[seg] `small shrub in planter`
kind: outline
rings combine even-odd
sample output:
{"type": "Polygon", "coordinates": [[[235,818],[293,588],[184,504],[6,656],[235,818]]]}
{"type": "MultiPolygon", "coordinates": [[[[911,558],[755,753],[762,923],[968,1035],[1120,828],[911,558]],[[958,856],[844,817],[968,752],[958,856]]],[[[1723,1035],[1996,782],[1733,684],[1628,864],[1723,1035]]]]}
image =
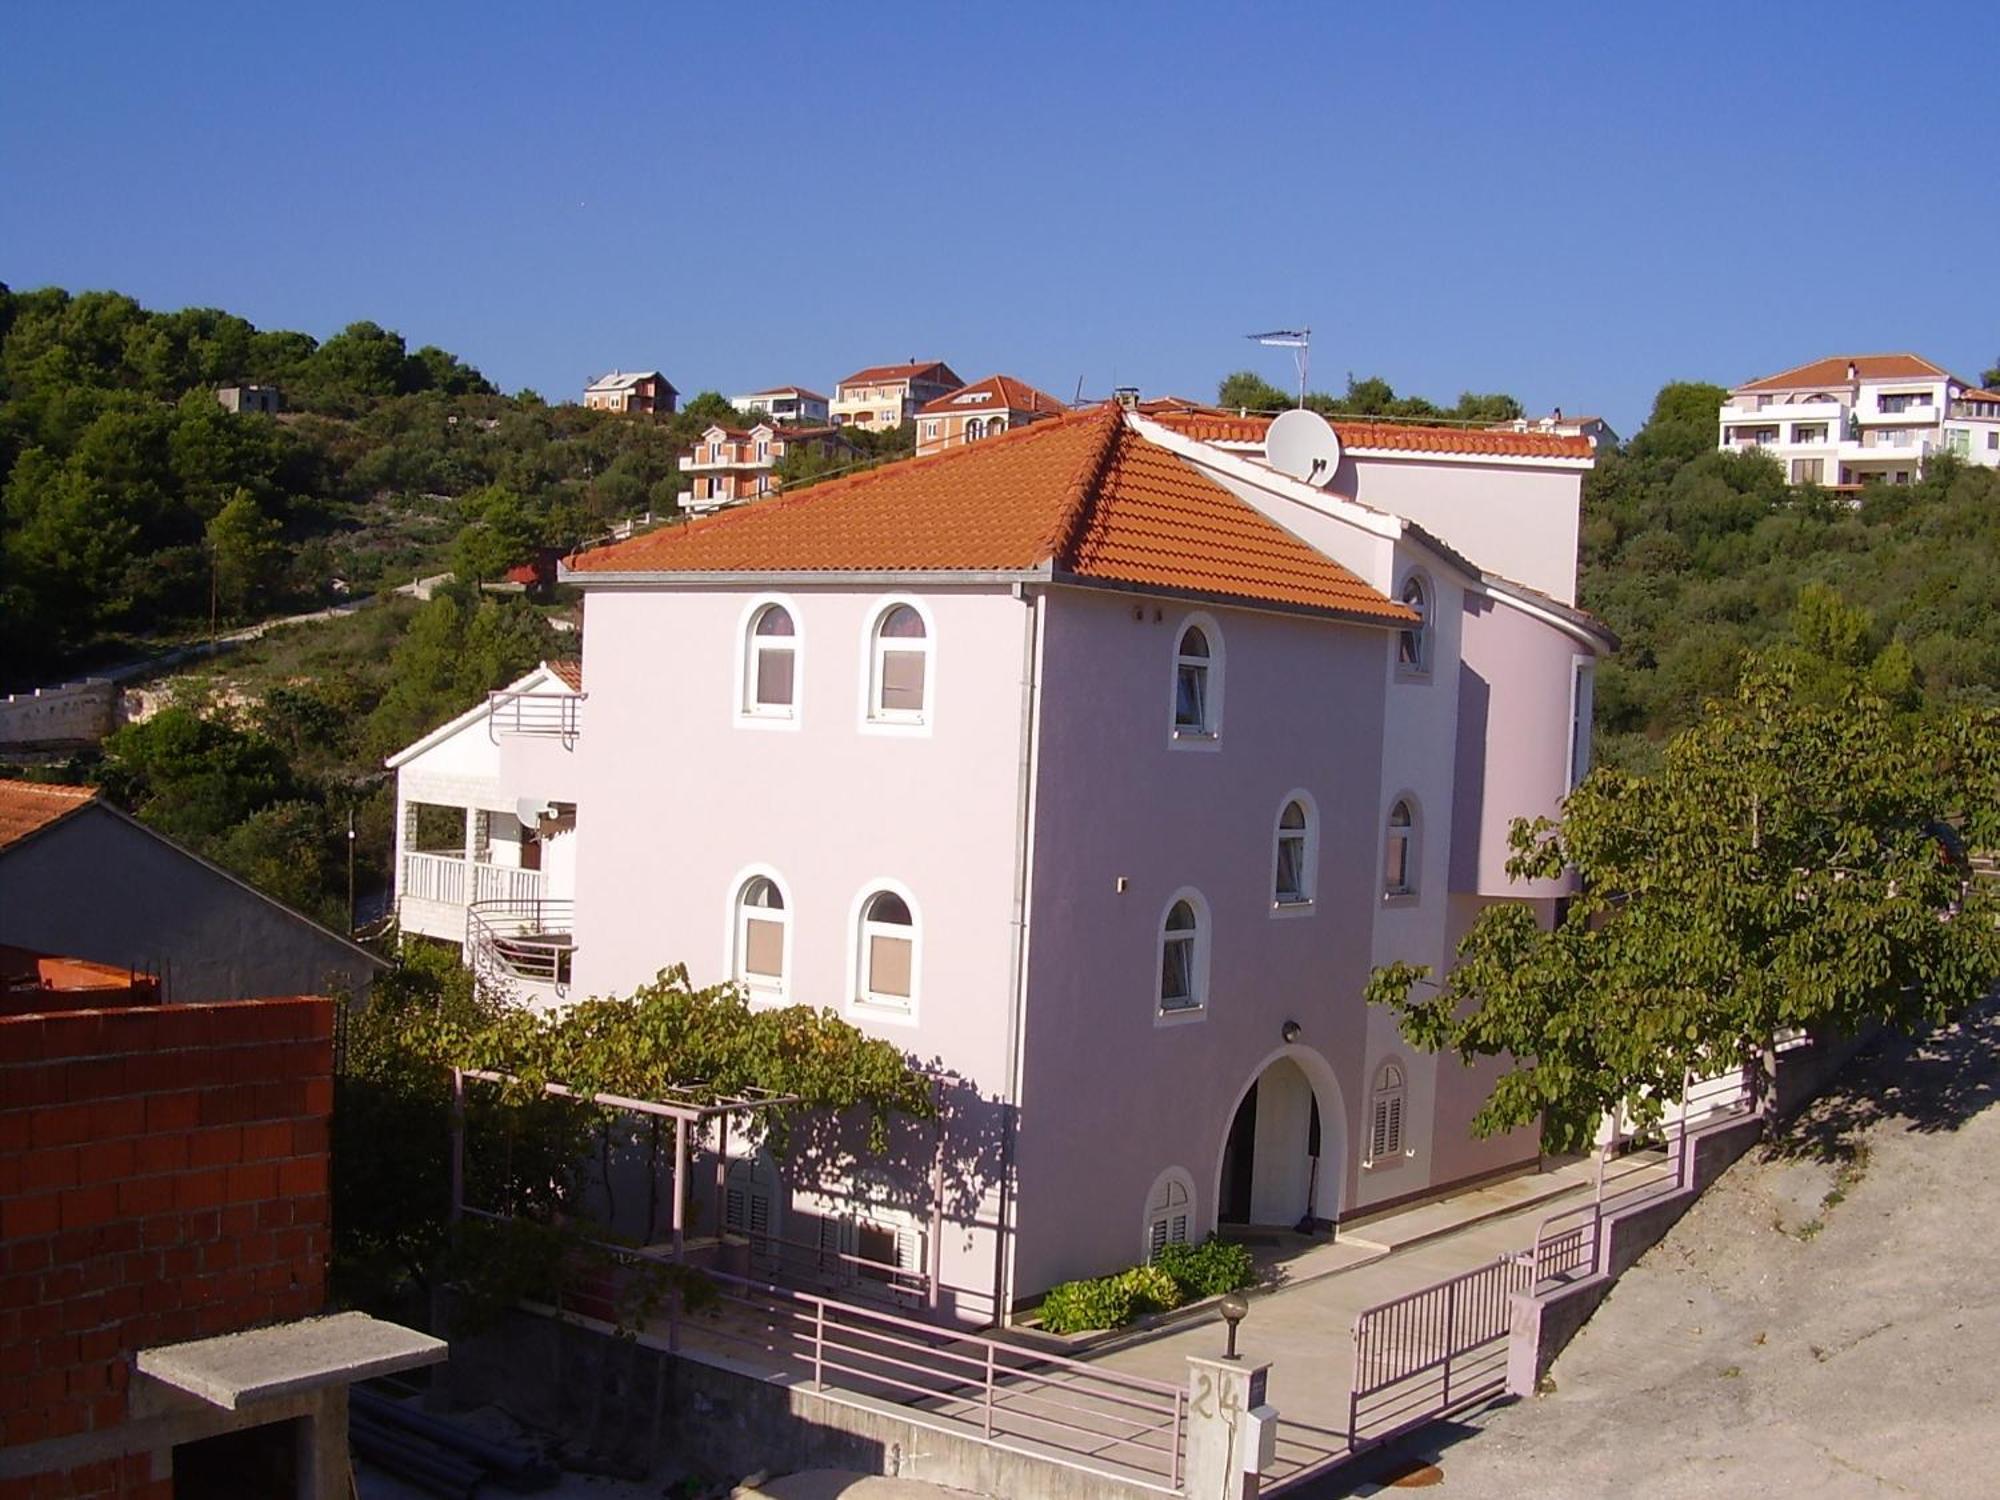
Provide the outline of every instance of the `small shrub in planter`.
{"type": "Polygon", "coordinates": [[[1249,1248],[1211,1236],[1201,1244],[1169,1243],[1156,1253],[1150,1269],[1165,1273],[1181,1291],[1181,1300],[1196,1300],[1233,1291],[1250,1284],[1255,1277],[1249,1248]]]}
{"type": "Polygon", "coordinates": [[[1060,1283],[1048,1292],[1039,1308],[1042,1327],[1053,1333],[1066,1334],[1121,1326],[1133,1316],[1131,1287],[1120,1276],[1060,1283]]]}

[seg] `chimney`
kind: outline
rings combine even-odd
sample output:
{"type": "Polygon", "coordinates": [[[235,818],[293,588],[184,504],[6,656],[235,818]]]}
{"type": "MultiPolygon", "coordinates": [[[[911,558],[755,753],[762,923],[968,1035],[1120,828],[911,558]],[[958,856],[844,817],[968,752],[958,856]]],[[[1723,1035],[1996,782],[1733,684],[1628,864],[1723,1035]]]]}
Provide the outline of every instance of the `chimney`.
{"type": "Polygon", "coordinates": [[[1563,409],[1558,405],[1553,410],[1553,423],[1560,424],[1563,420],[1563,409]]]}
{"type": "Polygon", "coordinates": [[[1114,389],[1114,398],[1119,406],[1126,410],[1135,410],[1138,403],[1139,397],[1139,388],[1135,386],[1121,386],[1114,389]]]}
{"type": "Polygon", "coordinates": [[[1847,363],[1846,372],[1846,379],[1851,383],[1858,381],[1858,368],[1855,362],[1851,360],[1847,363]]]}

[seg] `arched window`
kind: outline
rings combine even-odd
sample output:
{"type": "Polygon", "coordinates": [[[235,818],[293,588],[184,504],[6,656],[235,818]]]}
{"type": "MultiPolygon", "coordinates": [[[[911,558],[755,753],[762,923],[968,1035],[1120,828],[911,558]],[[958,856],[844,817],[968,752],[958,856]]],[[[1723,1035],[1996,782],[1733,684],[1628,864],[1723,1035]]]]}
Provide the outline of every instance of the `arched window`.
{"type": "Polygon", "coordinates": [[[771,877],[759,874],[746,879],[739,888],[735,904],[733,955],[734,976],[755,998],[780,999],[786,994],[790,938],[789,914],[782,890],[771,877]]]}
{"type": "Polygon", "coordinates": [[[1431,671],[1433,611],[1431,587],[1422,574],[1413,573],[1404,581],[1399,600],[1419,617],[1415,624],[1404,627],[1399,633],[1398,672],[1406,676],[1425,676],[1431,671]]]}
{"type": "Polygon", "coordinates": [[[745,687],[744,712],[752,715],[787,718],[793,714],[796,695],[796,634],[793,616],[782,604],[766,604],[754,616],[746,653],[747,663],[745,687]]]}
{"type": "Polygon", "coordinates": [[[1316,880],[1316,817],[1310,801],[1303,793],[1295,793],[1281,807],[1275,835],[1273,890],[1272,896],[1274,908],[1293,909],[1309,907],[1313,903],[1316,880]]]}
{"type": "Polygon", "coordinates": [[[1398,799],[1392,806],[1388,817],[1385,844],[1384,897],[1408,897],[1416,895],[1416,826],[1413,805],[1408,799],[1398,799]]]}
{"type": "Polygon", "coordinates": [[[908,901],[892,890],[877,890],[862,903],[858,950],[857,999],[865,1003],[902,1011],[913,1010],[918,970],[916,923],[908,901]]]}
{"type": "Polygon", "coordinates": [[[1149,1264],[1169,1243],[1188,1243],[1192,1235],[1194,1207],[1192,1179],[1184,1170],[1176,1167],[1163,1172],[1148,1197],[1144,1242],[1144,1260],[1149,1264]]]}
{"type": "Polygon", "coordinates": [[[1376,1075],[1371,1100],[1369,1143],[1369,1165],[1386,1165],[1404,1154],[1405,1079],[1401,1068],[1394,1063],[1384,1063],[1376,1075]]]}
{"type": "Polygon", "coordinates": [[[1160,931],[1160,956],[1158,998],[1158,1014],[1165,1016],[1201,1011],[1207,1003],[1208,953],[1208,925],[1205,904],[1195,892],[1178,893],[1168,906],[1160,931]]]}
{"type": "Polygon", "coordinates": [[[977,417],[965,420],[963,427],[965,441],[969,443],[981,439],[985,434],[985,422],[977,417]]]}
{"type": "Polygon", "coordinates": [[[1213,619],[1196,615],[1183,622],[1175,639],[1171,732],[1175,743],[1206,746],[1216,739],[1222,722],[1223,676],[1223,649],[1221,633],[1213,619]]]}
{"type": "Polygon", "coordinates": [[[914,606],[898,603],[889,607],[877,619],[872,634],[868,718],[881,723],[920,724],[925,722],[928,708],[929,670],[932,645],[925,620],[914,606]]]}

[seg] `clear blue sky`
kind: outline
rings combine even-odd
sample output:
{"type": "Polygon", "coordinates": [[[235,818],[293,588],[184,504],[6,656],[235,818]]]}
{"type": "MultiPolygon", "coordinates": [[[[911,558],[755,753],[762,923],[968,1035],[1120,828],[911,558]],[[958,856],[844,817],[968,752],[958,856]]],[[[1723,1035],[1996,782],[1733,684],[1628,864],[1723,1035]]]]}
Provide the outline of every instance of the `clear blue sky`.
{"type": "Polygon", "coordinates": [[[365,317],[462,354],[502,384],[570,398],[602,368],[660,366],[683,390],[830,383],[855,366],[913,356],[948,358],[966,379],[1005,370],[1066,397],[1130,382],[1149,392],[1210,396],[1220,375],[1249,363],[1286,385],[1288,356],[1242,341],[1260,327],[1311,324],[1316,385],[1339,389],[1348,370],[1448,402],[1464,387],[1605,414],[1629,434],[1666,379],[1741,380],[1825,353],[1913,349],[1973,377],[2000,356],[2000,160],[1992,152],[2000,87],[2000,11],[1988,5],[1903,13],[1843,4],[1533,6],[909,5],[663,5],[11,6],[0,51],[0,281],[121,289],[158,308],[207,303],[320,336],[365,317]]]}

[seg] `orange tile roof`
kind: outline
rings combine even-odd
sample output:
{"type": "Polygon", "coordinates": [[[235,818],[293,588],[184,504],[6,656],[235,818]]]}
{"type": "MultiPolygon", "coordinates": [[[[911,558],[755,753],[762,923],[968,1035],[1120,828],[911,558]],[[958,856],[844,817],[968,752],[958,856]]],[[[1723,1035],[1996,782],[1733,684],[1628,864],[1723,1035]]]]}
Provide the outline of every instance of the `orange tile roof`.
{"type": "Polygon", "coordinates": [[[1913,353],[1873,355],[1837,355],[1811,362],[1735,387],[1736,391],[1748,392],[1837,387],[1848,384],[1847,366],[1852,362],[1860,380],[1880,380],[1947,378],[1949,372],[1913,353]]]}
{"type": "Polygon", "coordinates": [[[577,659],[553,659],[544,663],[548,669],[572,691],[581,691],[582,683],[582,662],[577,659]]]}
{"type": "MultiPolygon", "coordinates": [[[[1369,419],[1335,418],[1331,422],[1343,445],[1350,448],[1430,453],[1519,457],[1591,458],[1596,454],[1589,437],[1537,431],[1520,432],[1419,425],[1369,419]]],[[[1261,443],[1272,419],[1266,415],[1235,413],[1208,408],[1171,408],[1164,405],[1148,414],[1164,427],[1199,441],[1261,443]]]]}
{"type": "Polygon", "coordinates": [[[1052,414],[1067,411],[1068,406],[1042,391],[1006,375],[995,375],[972,383],[933,400],[919,409],[919,415],[953,415],[971,409],[986,411],[1002,410],[1035,414],[1052,414]],[[977,404],[964,401],[965,396],[989,393],[994,400],[977,404]]]}
{"type": "Polygon", "coordinates": [[[2000,403],[2000,390],[1972,389],[1966,389],[1961,394],[1961,399],[1971,401],[2000,403]]]}
{"type": "Polygon", "coordinates": [[[65,818],[93,800],[97,794],[94,788],[35,783],[16,780],[0,780],[0,851],[5,849],[34,833],[65,818]]]}
{"type": "Polygon", "coordinates": [[[573,574],[672,572],[1030,572],[1046,567],[1052,577],[1306,608],[1384,623],[1404,624],[1415,616],[1181,460],[1128,428],[1117,406],[1109,404],[1016,428],[997,438],[827,481],[776,499],[655,531],[571,558],[573,574]]]}
{"type": "Polygon", "coordinates": [[[853,384],[915,379],[939,372],[938,378],[945,383],[954,383],[958,378],[943,361],[927,361],[869,367],[854,372],[837,383],[837,388],[853,384]]]}

